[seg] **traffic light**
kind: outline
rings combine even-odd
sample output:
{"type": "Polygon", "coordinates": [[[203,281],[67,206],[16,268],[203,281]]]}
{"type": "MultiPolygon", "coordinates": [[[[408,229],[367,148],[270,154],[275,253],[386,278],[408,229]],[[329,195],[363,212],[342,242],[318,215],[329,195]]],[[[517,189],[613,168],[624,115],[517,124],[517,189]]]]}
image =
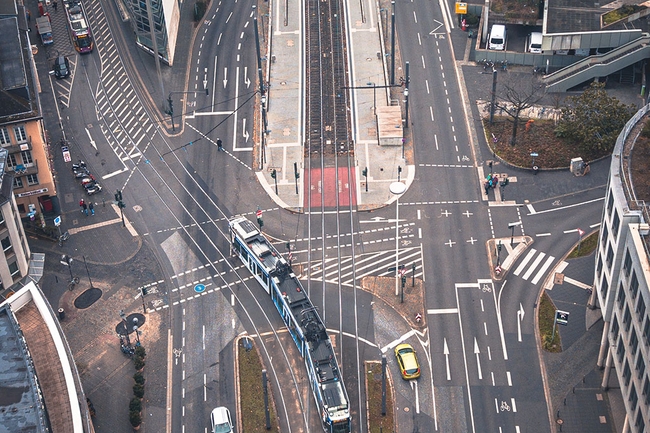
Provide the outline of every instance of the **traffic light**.
{"type": "Polygon", "coordinates": [[[260,227],[261,228],[263,227],[264,223],[261,217],[258,217],[257,220],[258,224],[260,227]]]}
{"type": "Polygon", "coordinates": [[[406,282],[406,277],[405,275],[401,277],[402,289],[405,286],[406,282]]]}
{"type": "Polygon", "coordinates": [[[142,296],[144,296],[148,294],[148,288],[144,287],[141,288],[142,296]]]}
{"type": "Polygon", "coordinates": [[[362,170],[362,175],[365,177],[367,177],[368,173],[368,169],[367,167],[362,170]]]}
{"type": "Polygon", "coordinates": [[[286,242],[286,249],[289,250],[290,250],[291,245],[290,242],[286,242]]]}
{"type": "Polygon", "coordinates": [[[274,179],[276,179],[277,173],[276,169],[273,169],[271,173],[271,177],[274,179]]]}

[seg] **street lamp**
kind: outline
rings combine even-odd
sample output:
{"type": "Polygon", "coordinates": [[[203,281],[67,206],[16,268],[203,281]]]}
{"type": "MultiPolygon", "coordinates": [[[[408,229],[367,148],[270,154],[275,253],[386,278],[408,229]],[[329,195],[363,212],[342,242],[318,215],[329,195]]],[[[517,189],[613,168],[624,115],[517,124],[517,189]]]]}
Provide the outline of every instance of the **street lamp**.
{"type": "Polygon", "coordinates": [[[139,336],[138,326],[136,325],[133,326],[133,331],[135,332],[137,341],[136,346],[140,346],[141,345],[140,341],[139,336]]]}
{"type": "Polygon", "coordinates": [[[395,273],[396,278],[395,283],[395,295],[398,296],[399,294],[399,282],[400,278],[399,259],[399,198],[406,190],[406,185],[401,182],[392,182],[389,187],[390,192],[397,197],[396,202],[396,230],[395,265],[395,273]]]}

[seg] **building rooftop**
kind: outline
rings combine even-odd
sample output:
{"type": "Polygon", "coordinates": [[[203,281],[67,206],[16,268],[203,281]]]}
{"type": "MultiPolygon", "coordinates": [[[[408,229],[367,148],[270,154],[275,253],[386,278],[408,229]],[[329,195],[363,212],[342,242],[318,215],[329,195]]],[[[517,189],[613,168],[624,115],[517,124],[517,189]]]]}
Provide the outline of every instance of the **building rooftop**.
{"type": "MultiPolygon", "coordinates": [[[[32,118],[40,115],[38,105],[33,76],[30,65],[31,47],[26,32],[24,13],[18,13],[15,17],[0,17],[0,33],[2,37],[0,41],[0,122],[4,123],[32,118]]],[[[17,9],[23,12],[23,6],[17,9]]]]}
{"type": "Polygon", "coordinates": [[[78,373],[61,329],[49,304],[35,284],[31,283],[18,291],[0,306],[0,432],[88,433],[93,431],[78,373]]]}

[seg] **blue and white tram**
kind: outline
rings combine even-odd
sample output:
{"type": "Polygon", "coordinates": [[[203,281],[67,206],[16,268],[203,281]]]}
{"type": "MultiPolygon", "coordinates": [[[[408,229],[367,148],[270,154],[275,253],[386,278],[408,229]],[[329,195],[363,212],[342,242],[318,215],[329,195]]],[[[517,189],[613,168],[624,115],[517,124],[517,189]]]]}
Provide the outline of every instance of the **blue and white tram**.
{"type": "Polygon", "coordinates": [[[350,433],[351,425],[349,403],[348,397],[332,345],[324,324],[289,264],[251,221],[243,217],[234,217],[229,223],[233,250],[268,293],[284,321],[304,360],[308,373],[313,394],[326,430],[331,433],[350,433]]]}

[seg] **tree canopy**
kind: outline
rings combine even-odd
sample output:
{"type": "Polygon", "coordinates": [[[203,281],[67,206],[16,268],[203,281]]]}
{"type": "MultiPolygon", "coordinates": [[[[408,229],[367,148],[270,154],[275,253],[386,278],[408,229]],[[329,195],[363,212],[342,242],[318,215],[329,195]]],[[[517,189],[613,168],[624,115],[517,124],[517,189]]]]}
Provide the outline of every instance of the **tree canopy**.
{"type": "Polygon", "coordinates": [[[555,132],[557,136],[569,138],[582,150],[596,149],[607,152],[612,152],[617,137],[628,120],[633,116],[637,109],[634,105],[624,105],[616,98],[608,95],[604,88],[605,83],[592,83],[588,89],[578,96],[571,96],[565,99],[566,106],[561,109],[561,117],[555,132]]]}

